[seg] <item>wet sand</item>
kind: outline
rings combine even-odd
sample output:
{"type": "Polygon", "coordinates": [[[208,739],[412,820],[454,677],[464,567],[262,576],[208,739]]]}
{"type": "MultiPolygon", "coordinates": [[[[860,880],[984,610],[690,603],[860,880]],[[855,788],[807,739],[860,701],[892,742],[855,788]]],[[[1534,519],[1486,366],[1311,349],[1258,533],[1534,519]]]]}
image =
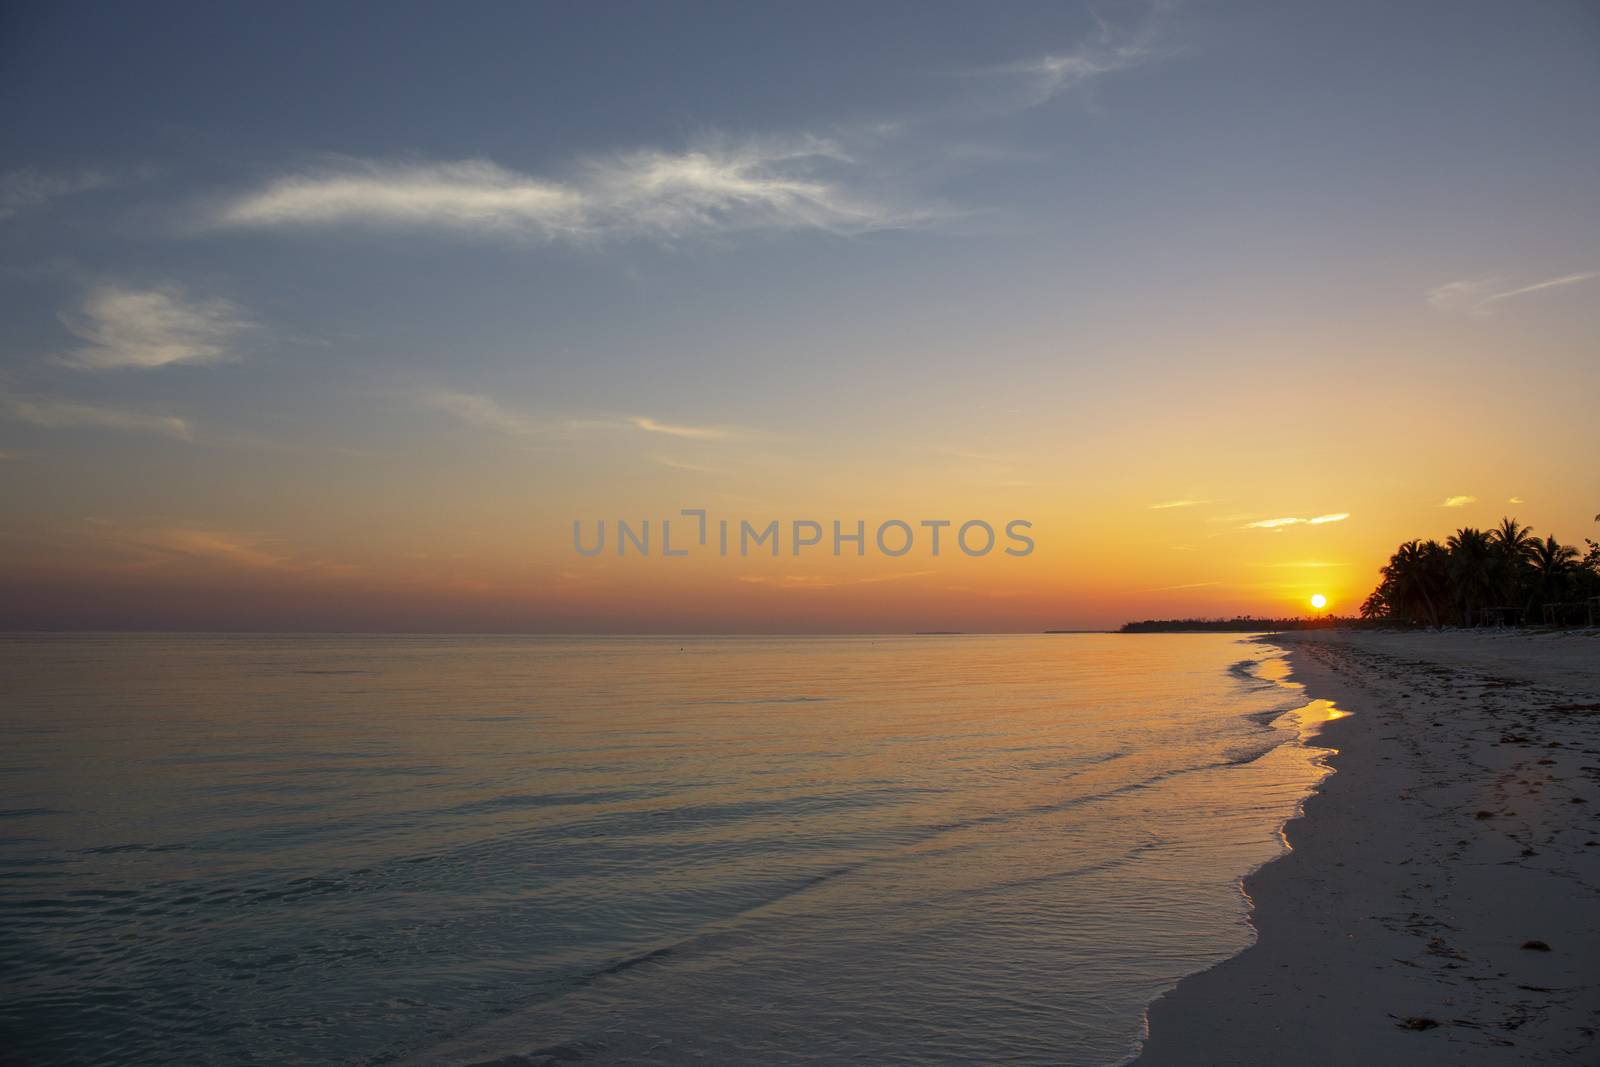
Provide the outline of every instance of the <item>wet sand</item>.
{"type": "Polygon", "coordinates": [[[1141,1067],[1169,1064],[1600,1064],[1600,635],[1291,633],[1289,634],[1273,639],[1289,650],[1294,680],[1353,715],[1327,724],[1318,741],[1335,749],[1333,774],[1285,831],[1293,851],[1245,879],[1259,940],[1244,953],[1186,980],[1152,1007],[1141,1067]]]}

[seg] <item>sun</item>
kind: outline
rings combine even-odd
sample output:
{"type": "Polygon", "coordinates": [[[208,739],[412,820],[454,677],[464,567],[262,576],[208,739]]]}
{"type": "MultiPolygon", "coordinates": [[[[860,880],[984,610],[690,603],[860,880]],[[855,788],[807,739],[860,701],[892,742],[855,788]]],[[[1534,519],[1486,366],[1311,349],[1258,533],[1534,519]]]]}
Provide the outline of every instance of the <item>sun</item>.
{"type": "Polygon", "coordinates": [[[1323,609],[1328,603],[1327,599],[1322,593],[1318,593],[1311,596],[1310,603],[1313,608],[1319,610],[1323,609]]]}

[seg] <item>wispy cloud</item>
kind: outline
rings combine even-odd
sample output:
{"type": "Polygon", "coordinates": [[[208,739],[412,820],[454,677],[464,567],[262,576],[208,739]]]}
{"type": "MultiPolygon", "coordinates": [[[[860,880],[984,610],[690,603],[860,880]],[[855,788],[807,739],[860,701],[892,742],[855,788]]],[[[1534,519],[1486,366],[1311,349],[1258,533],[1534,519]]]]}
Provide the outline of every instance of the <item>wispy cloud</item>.
{"type": "Polygon", "coordinates": [[[42,206],[53,200],[105,187],[114,183],[110,174],[94,170],[49,173],[27,168],[0,173],[0,220],[8,219],[24,211],[42,206]]]}
{"type": "Polygon", "coordinates": [[[1462,312],[1472,314],[1486,314],[1484,298],[1494,290],[1494,282],[1479,280],[1461,280],[1442,284],[1427,291],[1426,298],[1428,303],[1437,310],[1447,312],[1462,312]]]}
{"type": "Polygon", "coordinates": [[[178,285],[141,289],[114,286],[103,286],[89,293],[75,312],[63,312],[59,317],[65,328],[86,344],[56,357],[58,361],[80,369],[103,370],[126,368],[150,369],[180,363],[208,363],[234,358],[234,342],[254,325],[237,305],[219,298],[191,298],[178,285]]]}
{"type": "Polygon", "coordinates": [[[1427,299],[1429,304],[1442,311],[1479,315],[1491,314],[1499,302],[1546,290],[1578,284],[1600,278],[1600,271],[1585,271],[1546,279],[1533,283],[1507,289],[1504,282],[1492,279],[1453,281],[1428,290],[1427,299]]]}
{"type": "Polygon", "coordinates": [[[374,162],[357,162],[282,177],[225,205],[215,221],[224,226],[262,227],[353,222],[511,230],[535,229],[549,235],[578,230],[584,204],[580,192],[524,175],[480,159],[452,163],[393,165],[374,162]]]}
{"type": "Polygon", "coordinates": [[[1445,508],[1458,508],[1466,506],[1476,502],[1477,497],[1469,495],[1457,495],[1446,498],[1438,506],[1445,508]]]}
{"type": "Polygon", "coordinates": [[[418,401],[421,406],[444,412],[473,425],[509,435],[532,435],[550,430],[549,425],[528,415],[508,410],[490,397],[447,390],[427,390],[418,395],[418,401]]]}
{"type": "Polygon", "coordinates": [[[1330,513],[1309,518],[1293,517],[1286,517],[1258,520],[1244,524],[1243,529],[1268,529],[1275,530],[1296,525],[1322,525],[1344,521],[1350,517],[1350,513],[1330,513]]]}
{"type": "Polygon", "coordinates": [[[1208,588],[1220,586],[1222,582],[1210,581],[1206,582],[1190,583],[1143,589],[1138,592],[1177,591],[1195,589],[1208,588]]]}
{"type": "Polygon", "coordinates": [[[697,441],[713,442],[748,436],[748,431],[729,426],[702,426],[667,423],[648,416],[620,414],[544,414],[524,412],[508,408],[489,396],[448,390],[428,390],[418,394],[417,401],[424,407],[445,412],[467,423],[510,436],[570,436],[593,431],[635,431],[697,441]]]}
{"type": "Polygon", "coordinates": [[[487,160],[411,163],[345,161],[282,177],[223,205],[210,221],[217,226],[256,228],[353,224],[381,227],[439,228],[485,235],[575,241],[638,237],[669,239],[707,233],[753,230],[816,230],[847,234],[915,226],[927,221],[929,212],[894,207],[851,186],[852,161],[830,141],[807,139],[793,142],[755,142],[683,152],[642,151],[584,163],[564,179],[529,175],[487,160]]]}
{"type": "Polygon", "coordinates": [[[703,427],[671,424],[662,422],[645,416],[633,416],[626,419],[642,431],[696,440],[723,440],[733,435],[733,431],[720,427],[703,427]]]}
{"type": "Polygon", "coordinates": [[[1167,53],[1154,44],[1155,19],[1147,19],[1141,25],[1131,28],[1119,27],[1102,20],[1092,34],[1068,49],[968,71],[969,77],[992,82],[1011,94],[1013,107],[1031,107],[1043,104],[1060,94],[1084,86],[1108,75],[1143,65],[1167,53]]]}
{"type": "Polygon", "coordinates": [[[75,403],[45,398],[2,395],[0,401],[13,418],[39,426],[51,428],[67,428],[78,427],[152,433],[192,442],[193,429],[186,420],[177,417],[131,410],[75,403]]]}
{"type": "Polygon", "coordinates": [[[1517,496],[1512,496],[1508,499],[1508,503],[1513,504],[1521,504],[1526,503],[1524,499],[1517,496]]]}
{"type": "Polygon", "coordinates": [[[181,522],[149,526],[128,526],[106,519],[92,519],[93,537],[102,555],[108,549],[119,549],[130,557],[133,567],[140,569],[179,567],[222,567],[232,570],[272,572],[338,578],[355,574],[360,569],[348,564],[313,557],[287,546],[274,537],[219,528],[213,525],[181,522]]]}
{"type": "Polygon", "coordinates": [[[1497,293],[1487,298],[1491,302],[1508,299],[1553,288],[1563,287],[1600,278],[1600,271],[1587,271],[1552,278],[1506,291],[1497,293]]]}
{"type": "Polygon", "coordinates": [[[174,556],[219,562],[256,569],[283,570],[299,569],[289,557],[260,540],[213,529],[189,527],[171,527],[142,532],[134,538],[141,545],[174,556]]]}
{"type": "Polygon", "coordinates": [[[1062,55],[1048,55],[995,68],[994,73],[1012,75],[1025,80],[1026,102],[1030,105],[1042,104],[1061,92],[1101,76],[1139,65],[1150,59],[1153,53],[1139,45],[1109,46],[1084,46],[1062,55]]]}
{"type": "Polygon", "coordinates": [[[1211,503],[1215,502],[1207,499],[1190,499],[1186,498],[1147,505],[1149,510],[1163,510],[1184,508],[1211,503]]]}

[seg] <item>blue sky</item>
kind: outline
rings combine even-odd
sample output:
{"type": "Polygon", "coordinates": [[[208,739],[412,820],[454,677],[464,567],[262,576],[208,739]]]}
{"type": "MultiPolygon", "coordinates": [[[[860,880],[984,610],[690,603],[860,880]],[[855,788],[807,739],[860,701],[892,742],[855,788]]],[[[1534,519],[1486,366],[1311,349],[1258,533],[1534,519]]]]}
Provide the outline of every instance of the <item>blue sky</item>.
{"type": "MultiPolygon", "coordinates": [[[[1238,472],[1264,435],[1298,428],[1282,397],[1326,398],[1328,428],[1370,434],[1410,407],[1493,413],[1509,385],[1528,390],[1506,416],[1514,438],[1543,426],[1558,448],[1581,445],[1579,397],[1595,395],[1595,295],[1600,292],[1600,18],[1592,4],[921,4],[481,6],[452,11],[424,5],[10,5],[0,24],[0,91],[12,106],[0,140],[0,455],[18,558],[74,574],[105,553],[84,528],[197,531],[283,559],[334,558],[368,568],[361,530],[400,515],[405,484],[485,526],[521,522],[530,541],[548,538],[546,514],[507,516],[499,497],[542,496],[552,517],[611,502],[701,495],[841,510],[910,484],[987,503],[1032,481],[1051,500],[1006,496],[1012,507],[1121,507],[1123,483],[1157,499],[1189,494],[1205,464],[1238,472]],[[1213,441],[1191,468],[1154,453],[1100,485],[1105,455],[1134,453],[1185,421],[1213,441]],[[949,456],[989,468],[966,489],[949,456]],[[472,469],[473,501],[451,494],[472,469]],[[1529,371],[1508,377],[1509,350],[1529,371]]],[[[1478,454],[1429,453],[1415,486],[1373,488],[1406,499],[1453,495],[1473,470],[1537,457],[1478,454]]],[[[1573,523],[1595,488],[1575,465],[1552,482],[1547,521],[1573,523]]],[[[1346,481],[1382,482],[1354,458],[1346,481]]],[[[1316,469],[1314,445],[1285,456],[1316,469]]]]}

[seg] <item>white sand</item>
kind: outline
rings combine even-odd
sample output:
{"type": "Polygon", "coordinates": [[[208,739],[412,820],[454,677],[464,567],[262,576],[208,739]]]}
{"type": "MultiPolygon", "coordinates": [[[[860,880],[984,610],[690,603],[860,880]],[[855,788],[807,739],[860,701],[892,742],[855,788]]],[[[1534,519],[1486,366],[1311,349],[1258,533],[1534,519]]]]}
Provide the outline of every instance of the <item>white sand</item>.
{"type": "Polygon", "coordinates": [[[1240,955],[1186,980],[1153,1007],[1142,1065],[1600,1064],[1600,635],[1318,633],[1284,634],[1296,682],[1354,715],[1328,724],[1318,742],[1337,748],[1333,774],[1286,831],[1294,851],[1245,879],[1259,941],[1240,955]],[[1549,952],[1522,947],[1531,940],[1546,943],[1549,952]]]}

